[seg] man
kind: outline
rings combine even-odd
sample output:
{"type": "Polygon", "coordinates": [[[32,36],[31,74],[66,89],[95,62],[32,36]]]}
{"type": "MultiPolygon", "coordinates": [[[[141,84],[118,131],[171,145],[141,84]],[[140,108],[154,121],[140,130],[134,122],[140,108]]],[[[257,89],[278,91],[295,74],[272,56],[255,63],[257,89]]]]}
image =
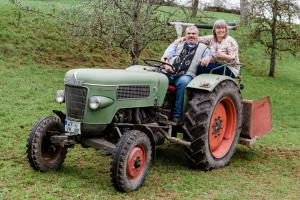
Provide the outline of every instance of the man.
{"type": "Polygon", "coordinates": [[[176,97],[175,104],[173,109],[172,118],[173,122],[176,124],[180,123],[182,114],[183,104],[185,88],[189,83],[196,75],[198,67],[206,67],[209,63],[212,58],[210,51],[205,44],[198,42],[199,32],[197,26],[188,26],[186,30],[185,40],[178,42],[174,42],[167,48],[162,57],[161,60],[168,63],[172,64],[174,66],[174,70],[171,66],[165,65],[164,68],[167,73],[169,80],[170,84],[175,85],[176,89],[176,97]]]}

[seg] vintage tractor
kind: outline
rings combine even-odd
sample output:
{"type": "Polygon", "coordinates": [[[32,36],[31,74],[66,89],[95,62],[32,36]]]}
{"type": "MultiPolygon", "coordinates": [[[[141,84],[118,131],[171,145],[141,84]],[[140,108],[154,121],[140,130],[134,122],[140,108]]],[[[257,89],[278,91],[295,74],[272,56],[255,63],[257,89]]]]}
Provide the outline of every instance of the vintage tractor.
{"type": "Polygon", "coordinates": [[[64,90],[57,91],[56,102],[65,103],[66,112],[53,110],[56,115],[43,118],[34,125],[27,139],[27,156],[32,167],[36,170],[41,171],[56,170],[63,164],[68,148],[80,143],[83,147],[93,147],[112,155],[111,170],[110,169],[112,182],[116,189],[123,192],[128,192],[138,189],[143,183],[155,156],[155,147],[164,143],[165,140],[182,145],[189,165],[205,170],[209,170],[222,167],[228,164],[235,151],[237,143],[250,144],[271,130],[271,116],[269,98],[264,98],[258,101],[243,100],[240,90],[240,79],[236,79],[223,75],[217,75],[212,73],[199,75],[192,80],[186,89],[184,107],[184,115],[181,123],[175,124],[169,120],[177,89],[169,84],[167,76],[160,72],[163,62],[152,60],[145,60],[146,65],[137,65],[131,66],[124,70],[120,69],[75,69],[67,72],[64,79],[64,90]],[[178,132],[183,133],[183,137],[177,137],[178,132]]]}

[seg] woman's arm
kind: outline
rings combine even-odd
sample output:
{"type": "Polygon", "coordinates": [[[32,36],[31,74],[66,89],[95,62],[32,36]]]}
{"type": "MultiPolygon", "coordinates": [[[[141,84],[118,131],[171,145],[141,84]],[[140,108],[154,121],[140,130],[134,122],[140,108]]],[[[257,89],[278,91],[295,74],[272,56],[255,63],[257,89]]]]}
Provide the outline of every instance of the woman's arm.
{"type": "Polygon", "coordinates": [[[220,51],[216,51],[215,57],[220,58],[222,58],[226,60],[224,61],[230,62],[234,61],[238,56],[238,45],[236,41],[231,37],[229,37],[228,40],[227,46],[228,45],[226,49],[227,49],[227,53],[220,51]]]}

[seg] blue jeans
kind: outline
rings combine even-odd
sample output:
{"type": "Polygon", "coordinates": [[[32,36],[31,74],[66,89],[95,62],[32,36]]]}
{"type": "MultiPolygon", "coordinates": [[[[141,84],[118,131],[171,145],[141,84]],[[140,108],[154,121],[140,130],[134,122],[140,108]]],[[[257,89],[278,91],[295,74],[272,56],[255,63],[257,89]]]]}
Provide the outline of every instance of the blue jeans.
{"type": "Polygon", "coordinates": [[[174,106],[173,111],[173,117],[180,118],[182,114],[183,105],[184,97],[185,90],[187,86],[191,81],[193,78],[193,77],[188,75],[184,75],[177,77],[167,74],[169,81],[170,84],[175,86],[176,88],[176,97],[174,106]]]}
{"type": "MultiPolygon", "coordinates": [[[[198,66],[197,73],[197,75],[205,73],[210,73],[211,70],[218,67],[224,65],[222,64],[215,64],[211,63],[206,67],[198,66]]],[[[224,67],[221,67],[217,69],[212,71],[212,74],[218,74],[223,75],[224,73],[224,67]]],[[[229,76],[233,78],[235,78],[234,74],[232,72],[229,68],[226,68],[226,70],[225,75],[229,76]]]]}

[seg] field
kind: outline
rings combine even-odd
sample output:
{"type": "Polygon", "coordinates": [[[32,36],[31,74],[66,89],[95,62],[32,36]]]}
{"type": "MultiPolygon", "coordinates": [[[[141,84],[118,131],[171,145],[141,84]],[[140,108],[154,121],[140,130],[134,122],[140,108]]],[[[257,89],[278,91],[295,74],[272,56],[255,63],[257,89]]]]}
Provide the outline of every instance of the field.
{"type": "MultiPolygon", "coordinates": [[[[26,153],[26,138],[34,122],[44,116],[52,115],[51,110],[56,109],[64,110],[63,106],[54,102],[54,95],[57,89],[63,89],[63,78],[66,71],[76,66],[101,66],[110,67],[125,66],[129,64],[129,57],[116,48],[110,55],[107,50],[88,51],[77,43],[64,38],[63,31],[55,19],[42,18],[34,14],[22,12],[18,21],[18,11],[5,0],[0,2],[0,126],[0,199],[225,199],[300,199],[300,88],[300,58],[282,54],[277,65],[275,78],[267,78],[267,61],[261,48],[247,48],[241,45],[241,60],[247,64],[243,69],[242,74],[245,87],[243,94],[244,98],[255,99],[265,96],[270,96],[272,106],[273,128],[272,132],[252,147],[239,146],[229,166],[221,169],[205,172],[188,168],[181,148],[176,145],[167,143],[157,148],[157,160],[151,169],[144,185],[137,191],[127,194],[118,193],[111,185],[109,172],[110,158],[93,149],[84,149],[79,146],[69,150],[65,163],[59,171],[46,173],[40,173],[33,170],[27,162],[26,153]]],[[[151,46],[146,50],[148,55],[156,57],[160,55],[167,44],[160,44],[161,50],[151,46]]],[[[53,3],[54,1],[33,1],[26,1],[42,7],[48,2],[53,3]]],[[[233,33],[237,38],[239,43],[243,44],[243,38],[237,33],[233,33]]],[[[70,5],[72,1],[57,1],[64,5],[70,5]]],[[[228,19],[236,19],[235,15],[230,15],[228,19]]]]}

